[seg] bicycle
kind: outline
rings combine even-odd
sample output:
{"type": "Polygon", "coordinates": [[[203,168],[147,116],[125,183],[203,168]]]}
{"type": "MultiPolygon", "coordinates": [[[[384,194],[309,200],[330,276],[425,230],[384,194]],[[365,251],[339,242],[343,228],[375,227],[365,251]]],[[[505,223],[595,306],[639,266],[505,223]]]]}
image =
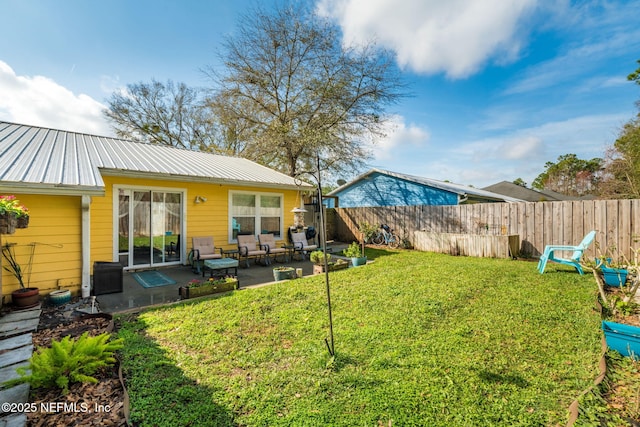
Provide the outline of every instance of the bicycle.
{"type": "Polygon", "coordinates": [[[378,245],[385,244],[392,248],[398,248],[401,242],[399,237],[393,233],[393,231],[389,226],[385,224],[381,224],[381,225],[372,239],[373,243],[378,245]]]}

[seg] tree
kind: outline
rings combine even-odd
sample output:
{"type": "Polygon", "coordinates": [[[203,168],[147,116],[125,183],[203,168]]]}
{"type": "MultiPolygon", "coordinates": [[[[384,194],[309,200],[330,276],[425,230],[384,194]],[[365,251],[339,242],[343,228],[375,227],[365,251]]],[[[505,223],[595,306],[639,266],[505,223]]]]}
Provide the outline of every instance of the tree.
{"type": "Polygon", "coordinates": [[[111,121],[114,129],[119,137],[146,142],[169,145],[179,147],[207,151],[220,151],[214,142],[215,129],[211,120],[212,115],[198,90],[190,88],[183,83],[174,84],[171,80],[164,84],[153,79],[151,83],[143,83],[129,84],[125,92],[114,92],[108,101],[108,108],[104,112],[105,116],[111,121]]]}
{"type": "MultiPolygon", "coordinates": [[[[636,117],[625,124],[622,129],[619,136],[612,147],[608,149],[606,154],[605,171],[603,182],[601,186],[601,196],[609,198],[640,198],[640,113],[636,117]]],[[[627,79],[640,85],[640,67],[626,77],[627,79]]],[[[640,100],[636,104],[640,109],[640,100]]]]}
{"type": "Polygon", "coordinates": [[[640,113],[636,118],[631,120],[624,125],[620,135],[611,148],[606,152],[605,173],[600,195],[607,198],[640,198],[640,113]]]}
{"type": "Polygon", "coordinates": [[[514,184],[521,186],[525,188],[527,188],[527,184],[522,178],[518,178],[514,180],[513,183],[514,184]]]}
{"type": "Polygon", "coordinates": [[[545,163],[545,172],[541,173],[532,183],[532,187],[542,190],[551,190],[563,194],[571,196],[582,196],[595,193],[598,184],[600,180],[603,160],[599,158],[588,160],[578,159],[575,154],[566,154],[558,157],[557,163],[549,162],[545,163]]]}
{"type": "Polygon", "coordinates": [[[233,139],[245,156],[293,176],[303,171],[316,170],[318,156],[324,171],[335,172],[357,168],[370,157],[367,141],[382,134],[388,118],[384,109],[400,99],[402,85],[391,54],[372,45],[353,47],[342,46],[338,29],[308,10],[302,4],[279,6],[270,14],[259,7],[242,19],[237,32],[225,40],[223,60],[225,66],[222,72],[210,66],[206,72],[219,86],[210,101],[227,138],[233,139]]]}
{"type": "MultiPolygon", "coordinates": [[[[640,67],[638,67],[635,71],[628,75],[627,78],[629,81],[633,81],[637,84],[640,85],[640,67]]],[[[637,60],[637,63],[640,64],[640,60],[637,60]]]]}

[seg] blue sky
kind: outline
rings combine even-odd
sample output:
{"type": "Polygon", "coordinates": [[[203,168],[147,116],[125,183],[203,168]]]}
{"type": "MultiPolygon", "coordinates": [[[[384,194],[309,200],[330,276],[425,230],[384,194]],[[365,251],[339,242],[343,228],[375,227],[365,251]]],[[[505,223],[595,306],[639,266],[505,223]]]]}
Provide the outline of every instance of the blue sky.
{"type": "MultiPolygon", "coordinates": [[[[341,26],[346,44],[371,39],[392,50],[413,95],[392,108],[393,118],[387,137],[377,143],[370,166],[478,187],[521,178],[530,184],[549,161],[555,161],[560,154],[574,153],[584,159],[603,156],[606,148],[614,142],[621,126],[638,112],[634,102],[640,99],[640,87],[626,80],[626,76],[637,68],[640,57],[640,1],[636,1],[436,0],[314,0],[318,11],[341,26]]],[[[105,135],[113,134],[101,113],[111,93],[131,83],[172,80],[194,86],[210,85],[201,70],[217,63],[217,53],[222,36],[233,34],[241,15],[254,4],[254,0],[216,1],[116,0],[102,1],[70,0],[0,0],[4,24],[0,28],[0,120],[105,135]]]]}

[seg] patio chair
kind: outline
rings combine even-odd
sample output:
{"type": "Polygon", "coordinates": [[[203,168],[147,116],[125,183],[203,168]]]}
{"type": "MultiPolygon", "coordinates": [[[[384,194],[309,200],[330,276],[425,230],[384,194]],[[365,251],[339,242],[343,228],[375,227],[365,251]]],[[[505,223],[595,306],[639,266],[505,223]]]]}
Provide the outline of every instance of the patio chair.
{"type": "Polygon", "coordinates": [[[593,241],[597,231],[591,231],[585,236],[580,244],[576,246],[564,245],[546,245],[544,252],[540,257],[538,265],[538,271],[543,274],[548,261],[552,261],[558,263],[571,266],[575,268],[582,275],[584,274],[581,266],[580,265],[580,260],[584,252],[590,245],[593,241]],[[556,257],[556,252],[572,252],[571,256],[567,258],[556,257]]]}
{"type": "Polygon", "coordinates": [[[319,247],[314,244],[309,244],[307,240],[306,233],[304,232],[296,232],[291,234],[291,238],[293,246],[294,254],[298,253],[302,256],[302,260],[304,260],[307,254],[312,251],[317,249],[319,247]]]}
{"type": "Polygon", "coordinates": [[[276,262],[279,255],[283,257],[284,262],[288,261],[288,251],[283,247],[277,247],[274,235],[275,234],[270,233],[266,234],[262,234],[258,235],[259,247],[267,252],[266,258],[269,265],[270,263],[272,254],[276,262]]]}
{"type": "Polygon", "coordinates": [[[216,252],[213,237],[209,236],[202,237],[192,237],[192,252],[190,256],[192,263],[192,269],[199,274],[201,266],[205,260],[222,258],[222,254],[216,252]]]}
{"type": "Polygon", "coordinates": [[[254,258],[256,263],[263,258],[265,259],[265,266],[267,263],[267,251],[263,249],[257,249],[256,243],[256,239],[254,235],[237,235],[238,254],[239,260],[244,259],[246,267],[249,267],[249,259],[254,258]]]}

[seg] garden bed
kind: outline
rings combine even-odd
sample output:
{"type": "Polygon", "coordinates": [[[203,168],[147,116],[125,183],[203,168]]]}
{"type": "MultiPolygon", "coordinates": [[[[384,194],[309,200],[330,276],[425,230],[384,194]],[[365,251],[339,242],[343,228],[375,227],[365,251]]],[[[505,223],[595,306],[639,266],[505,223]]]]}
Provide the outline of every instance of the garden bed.
{"type": "MultiPolygon", "coordinates": [[[[115,365],[98,373],[95,377],[100,381],[96,384],[73,383],[67,396],[60,393],[60,389],[30,389],[30,403],[35,403],[37,410],[27,413],[28,425],[37,426],[65,426],[72,425],[95,426],[125,426],[128,413],[128,397],[119,373],[119,366],[115,365]]],[[[55,307],[44,307],[42,315],[39,330],[32,334],[34,347],[49,347],[52,340],[58,340],[66,336],[77,338],[85,332],[92,336],[114,331],[114,323],[110,314],[83,315],[74,317],[70,320],[61,315],[62,311],[55,307]]]]}

